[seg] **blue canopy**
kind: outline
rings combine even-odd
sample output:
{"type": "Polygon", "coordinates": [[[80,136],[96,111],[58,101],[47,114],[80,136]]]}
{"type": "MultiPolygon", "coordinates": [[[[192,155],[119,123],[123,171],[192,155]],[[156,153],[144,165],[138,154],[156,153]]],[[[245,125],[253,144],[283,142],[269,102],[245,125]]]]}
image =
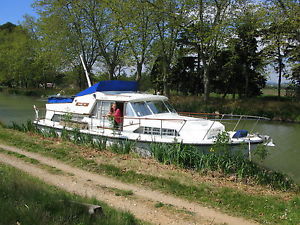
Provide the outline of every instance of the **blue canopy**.
{"type": "Polygon", "coordinates": [[[239,138],[246,137],[248,135],[248,131],[243,129],[241,130],[237,130],[235,134],[234,134],[232,138],[239,138]]]}
{"type": "Polygon", "coordinates": [[[101,81],[90,87],[76,94],[76,96],[81,96],[97,92],[110,91],[132,91],[136,92],[138,88],[138,85],[136,81],[128,81],[114,80],[110,80],[108,81],[101,81]]]}
{"type": "Polygon", "coordinates": [[[62,97],[58,96],[50,96],[48,99],[48,103],[72,103],[74,98],[70,97],[68,97],[60,96],[62,97]]]}

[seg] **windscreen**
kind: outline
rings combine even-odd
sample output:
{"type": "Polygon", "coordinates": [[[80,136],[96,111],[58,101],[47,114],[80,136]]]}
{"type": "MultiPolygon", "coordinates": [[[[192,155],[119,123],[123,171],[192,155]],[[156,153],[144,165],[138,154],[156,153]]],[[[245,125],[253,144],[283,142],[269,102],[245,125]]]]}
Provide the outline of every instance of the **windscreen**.
{"type": "Polygon", "coordinates": [[[147,104],[151,110],[154,114],[165,113],[169,113],[169,111],[165,104],[161,101],[148,101],[147,104]]]}
{"type": "Polygon", "coordinates": [[[133,102],[135,103],[131,103],[132,107],[134,110],[137,116],[145,116],[150,115],[152,114],[150,110],[146,104],[145,102],[133,102]]]}
{"type": "Polygon", "coordinates": [[[167,101],[164,101],[164,103],[169,110],[169,111],[173,113],[177,113],[173,106],[167,101]]]}

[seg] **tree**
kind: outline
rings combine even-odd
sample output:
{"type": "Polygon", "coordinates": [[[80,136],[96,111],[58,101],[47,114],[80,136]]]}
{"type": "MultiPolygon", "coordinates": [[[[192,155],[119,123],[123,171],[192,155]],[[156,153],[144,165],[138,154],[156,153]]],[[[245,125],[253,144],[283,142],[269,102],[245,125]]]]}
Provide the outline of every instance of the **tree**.
{"type": "Polygon", "coordinates": [[[240,96],[248,97],[250,96],[257,95],[257,87],[255,84],[256,81],[258,85],[264,85],[263,78],[264,77],[260,77],[260,73],[263,69],[264,64],[261,52],[258,49],[258,34],[259,20],[257,16],[253,10],[250,8],[244,11],[242,16],[237,19],[235,23],[235,31],[237,35],[237,38],[231,38],[231,44],[234,49],[234,53],[238,58],[238,65],[240,65],[240,73],[243,78],[244,82],[244,90],[239,90],[240,96]]]}
{"type": "Polygon", "coordinates": [[[153,21],[153,13],[150,6],[147,2],[140,0],[132,0],[128,1],[117,1],[119,4],[115,4],[113,0],[109,5],[113,12],[116,22],[121,29],[122,33],[121,34],[126,41],[127,50],[128,50],[127,58],[132,59],[136,65],[136,81],[140,81],[142,74],[143,66],[150,60],[151,54],[151,48],[153,41],[155,37],[155,29],[153,21]]]}
{"type": "Polygon", "coordinates": [[[83,12],[82,17],[86,24],[88,30],[93,37],[97,42],[97,47],[102,61],[107,68],[109,73],[109,79],[114,79],[116,70],[120,69],[123,65],[122,60],[125,59],[121,56],[126,52],[124,42],[124,38],[121,34],[120,28],[114,19],[111,8],[109,7],[110,1],[91,0],[85,1],[77,0],[78,3],[83,12]]]}
{"type": "Polygon", "coordinates": [[[36,68],[34,68],[34,51],[32,47],[34,43],[27,31],[21,26],[17,26],[10,23],[0,26],[0,63],[1,67],[0,74],[0,81],[1,83],[11,87],[17,86],[22,87],[28,87],[33,85],[33,74],[36,68]]]}
{"type": "Polygon", "coordinates": [[[152,7],[151,9],[154,13],[154,19],[156,34],[156,38],[153,44],[152,50],[156,60],[155,62],[159,62],[160,64],[159,69],[160,67],[161,79],[163,86],[163,90],[159,90],[168,96],[169,94],[169,82],[171,71],[171,66],[173,62],[176,57],[177,43],[179,36],[180,31],[183,25],[183,19],[186,12],[185,3],[184,1],[170,0],[166,1],[158,0],[153,2],[147,1],[152,7]]]}
{"type": "Polygon", "coordinates": [[[232,93],[234,97],[236,93],[241,97],[247,97],[256,96],[261,94],[261,90],[264,86],[266,80],[262,74],[264,66],[264,59],[259,47],[259,42],[258,42],[260,33],[258,31],[261,24],[260,14],[256,9],[250,6],[236,13],[236,15],[232,21],[231,26],[233,36],[227,40],[223,48],[219,50],[213,60],[209,69],[209,75],[211,79],[212,86],[216,92],[225,94],[222,96],[225,97],[228,93],[232,93]]]}
{"type": "Polygon", "coordinates": [[[209,68],[210,68],[214,58],[218,51],[224,44],[224,40],[228,34],[228,23],[231,16],[229,10],[232,10],[234,5],[238,3],[236,1],[224,0],[214,0],[216,1],[208,0],[190,0],[189,3],[189,12],[191,12],[186,18],[186,23],[185,28],[181,35],[181,42],[186,45],[193,47],[193,51],[197,54],[198,60],[198,69],[200,74],[200,68],[204,69],[203,70],[203,74],[204,96],[205,101],[208,101],[209,96],[210,92],[210,87],[209,68]]]}
{"type": "Polygon", "coordinates": [[[197,65],[197,57],[191,56],[178,56],[176,64],[172,67],[171,73],[170,82],[172,89],[177,91],[177,93],[184,93],[185,95],[189,94],[196,95],[203,92],[202,85],[203,87],[201,76],[197,76],[199,75],[197,65]]]}
{"type": "MultiPolygon", "coordinates": [[[[99,57],[97,42],[94,37],[87,28],[87,25],[83,16],[84,9],[82,7],[82,1],[70,1],[64,0],[60,1],[48,0],[50,1],[40,0],[36,0],[34,7],[38,10],[40,17],[38,21],[36,22],[37,30],[36,34],[41,42],[41,52],[55,64],[59,70],[71,69],[70,65],[75,68],[82,68],[79,55],[82,55],[88,71],[90,73],[93,66],[99,57]]],[[[79,72],[78,81],[83,73],[83,68],[79,72]]]]}
{"type": "Polygon", "coordinates": [[[297,84],[299,80],[299,76],[300,54],[299,55],[300,47],[300,19],[299,21],[300,15],[300,5],[298,0],[271,0],[271,6],[276,8],[275,15],[280,15],[284,22],[284,26],[282,30],[285,40],[288,44],[287,43],[286,56],[286,60],[291,68],[291,73],[287,76],[297,84]]]}
{"type": "Polygon", "coordinates": [[[266,10],[265,15],[265,20],[264,27],[261,31],[263,39],[264,49],[264,53],[268,61],[273,64],[274,69],[278,74],[278,97],[282,96],[281,95],[281,81],[284,74],[284,70],[287,60],[287,55],[289,47],[289,28],[289,24],[288,20],[282,12],[279,7],[273,4],[265,5],[266,10]]]}

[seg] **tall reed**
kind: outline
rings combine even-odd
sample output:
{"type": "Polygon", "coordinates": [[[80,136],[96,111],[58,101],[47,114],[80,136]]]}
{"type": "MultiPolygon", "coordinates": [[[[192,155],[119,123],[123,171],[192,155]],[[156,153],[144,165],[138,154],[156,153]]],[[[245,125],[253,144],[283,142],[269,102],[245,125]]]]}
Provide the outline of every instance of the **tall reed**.
{"type": "Polygon", "coordinates": [[[210,151],[204,151],[194,146],[190,146],[179,144],[168,144],[152,143],[150,147],[153,157],[164,164],[173,164],[185,168],[204,172],[211,171],[218,171],[226,175],[233,175],[238,179],[248,182],[251,181],[263,185],[267,185],[275,189],[287,190],[297,187],[290,177],[279,172],[270,170],[259,165],[254,162],[247,159],[244,154],[239,151],[237,152],[231,152],[227,146],[222,143],[216,143],[210,151]]]}

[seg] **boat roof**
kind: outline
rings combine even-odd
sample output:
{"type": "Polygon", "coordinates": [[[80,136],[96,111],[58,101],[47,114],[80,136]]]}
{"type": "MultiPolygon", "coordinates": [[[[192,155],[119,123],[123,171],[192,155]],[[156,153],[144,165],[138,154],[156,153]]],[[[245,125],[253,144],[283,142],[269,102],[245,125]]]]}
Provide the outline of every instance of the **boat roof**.
{"type": "Polygon", "coordinates": [[[132,102],[147,101],[164,100],[168,100],[168,98],[164,96],[160,95],[156,95],[143,93],[131,92],[130,92],[110,91],[106,91],[108,92],[98,92],[94,93],[97,100],[98,100],[120,101],[132,102]]]}
{"type": "Polygon", "coordinates": [[[75,95],[75,99],[80,100],[78,99],[83,99],[87,100],[92,98],[97,100],[118,101],[128,101],[133,102],[142,101],[163,100],[167,100],[168,98],[164,96],[156,95],[141,93],[137,92],[138,87],[138,83],[135,81],[107,80],[109,81],[101,81],[90,87],[82,91],[75,95]]]}
{"type": "Polygon", "coordinates": [[[109,80],[105,81],[101,81],[86,89],[76,94],[75,96],[82,96],[90,94],[97,92],[110,91],[122,91],[137,92],[138,88],[138,83],[135,81],[131,81],[113,80],[109,80]]]}

